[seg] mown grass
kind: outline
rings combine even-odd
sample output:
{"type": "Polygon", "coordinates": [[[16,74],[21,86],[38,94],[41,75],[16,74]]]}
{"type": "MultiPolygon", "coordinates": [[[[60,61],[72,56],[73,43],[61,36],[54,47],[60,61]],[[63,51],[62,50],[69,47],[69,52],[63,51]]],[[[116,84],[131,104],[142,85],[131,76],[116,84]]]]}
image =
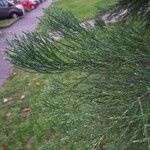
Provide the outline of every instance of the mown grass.
{"type": "MultiPolygon", "coordinates": [[[[55,5],[53,6],[61,8],[66,9],[72,12],[75,17],[77,17],[80,21],[81,22],[95,18],[95,17],[99,12],[101,10],[109,8],[109,7],[114,5],[119,0],[60,0],[59,2],[59,0],[53,4],[55,5]]],[[[41,31],[46,31],[46,30],[42,25],[42,23],[40,23],[38,27],[38,30],[41,31]]],[[[46,15],[42,18],[46,18],[47,17],[46,15]]]]}
{"type": "MultiPolygon", "coordinates": [[[[93,134],[94,128],[94,122],[97,121],[90,113],[92,110],[91,106],[78,99],[74,98],[68,98],[64,99],[61,95],[57,95],[65,88],[69,88],[83,75],[79,72],[70,72],[60,75],[46,75],[34,73],[25,72],[18,69],[14,69],[14,73],[6,83],[3,88],[0,89],[0,123],[1,127],[0,132],[0,149],[16,150],[25,149],[36,149],[34,150],[41,149],[45,150],[50,149],[54,150],[57,149],[63,150],[86,149],[91,149],[91,144],[94,144],[93,141],[97,135],[93,134]],[[23,112],[24,108],[28,108],[30,110],[27,112],[23,112]],[[3,103],[5,98],[9,100],[7,103],[3,103]],[[21,97],[23,94],[25,97],[23,100],[21,97]]],[[[56,3],[57,6],[65,8],[71,10],[79,19],[84,20],[89,18],[94,17],[96,9],[96,4],[98,3],[106,7],[112,0],[75,0],[63,0],[56,3]]]]}
{"type": "Polygon", "coordinates": [[[14,19],[3,19],[5,20],[0,20],[0,27],[4,27],[8,25],[13,22],[14,19]]]}
{"type": "Polygon", "coordinates": [[[65,9],[69,9],[78,19],[83,21],[84,20],[90,19],[95,17],[97,10],[96,12],[96,7],[100,6],[102,8],[106,8],[111,5],[115,4],[117,0],[104,0],[106,1],[102,0],[60,0],[62,1],[58,1],[55,5],[58,7],[64,8],[65,9]]]}
{"type": "MultiPolygon", "coordinates": [[[[77,72],[69,72],[65,74],[59,75],[41,75],[34,73],[29,73],[19,70],[15,70],[15,73],[11,76],[9,81],[6,84],[4,88],[0,90],[1,107],[0,112],[0,120],[1,124],[0,137],[0,142],[1,148],[14,149],[18,150],[23,149],[53,149],[51,150],[59,149],[70,150],[72,146],[76,149],[81,148],[90,149],[88,143],[90,143],[96,135],[92,135],[94,128],[91,128],[91,115],[87,116],[92,109],[90,105],[86,104],[78,99],[70,98],[63,99],[59,93],[65,89],[67,89],[73,85],[82,75],[81,73],[77,72]],[[31,110],[28,112],[23,112],[23,108],[28,108],[31,110]],[[2,101],[6,98],[10,100],[6,104],[2,101]],[[23,94],[26,97],[22,100],[20,99],[23,94]]],[[[93,121],[94,124],[94,118],[93,121]]]]}

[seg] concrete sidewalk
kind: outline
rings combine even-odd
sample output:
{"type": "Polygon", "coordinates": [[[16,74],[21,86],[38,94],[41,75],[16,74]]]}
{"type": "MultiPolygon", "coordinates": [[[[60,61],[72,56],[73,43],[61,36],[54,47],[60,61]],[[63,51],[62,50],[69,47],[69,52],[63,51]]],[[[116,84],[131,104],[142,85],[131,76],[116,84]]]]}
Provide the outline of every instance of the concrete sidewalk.
{"type": "Polygon", "coordinates": [[[2,87],[2,86],[7,79],[8,79],[12,69],[12,65],[8,62],[5,59],[4,51],[7,45],[6,43],[6,39],[10,39],[9,40],[13,38],[12,35],[13,34],[20,35],[24,34],[21,32],[29,31],[33,31],[37,26],[39,22],[39,19],[37,19],[38,16],[38,18],[42,17],[43,15],[43,8],[47,8],[52,2],[52,0],[48,0],[39,5],[39,7],[32,11],[26,14],[24,18],[23,18],[17,22],[12,26],[8,28],[0,30],[0,32],[3,34],[0,37],[0,87],[2,87]]]}

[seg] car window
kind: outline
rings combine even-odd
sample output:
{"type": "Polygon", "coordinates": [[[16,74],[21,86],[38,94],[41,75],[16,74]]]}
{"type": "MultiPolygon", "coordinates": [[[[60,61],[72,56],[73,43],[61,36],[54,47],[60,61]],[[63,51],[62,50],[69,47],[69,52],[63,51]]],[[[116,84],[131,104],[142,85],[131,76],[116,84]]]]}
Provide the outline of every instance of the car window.
{"type": "Polygon", "coordinates": [[[25,0],[17,0],[20,2],[25,2],[25,0]]]}
{"type": "Polygon", "coordinates": [[[2,1],[0,1],[0,7],[3,7],[4,5],[2,1]]]}
{"type": "Polygon", "coordinates": [[[8,6],[8,2],[4,0],[1,0],[0,3],[0,7],[4,7],[8,6]]]}

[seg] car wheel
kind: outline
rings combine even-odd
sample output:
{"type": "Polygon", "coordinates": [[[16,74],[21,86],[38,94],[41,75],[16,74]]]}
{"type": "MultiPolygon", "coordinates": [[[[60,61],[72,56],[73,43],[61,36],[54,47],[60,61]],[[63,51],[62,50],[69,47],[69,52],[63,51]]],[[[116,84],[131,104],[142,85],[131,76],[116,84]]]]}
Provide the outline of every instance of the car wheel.
{"type": "Polygon", "coordinates": [[[18,14],[14,12],[15,13],[11,13],[10,17],[11,15],[11,18],[15,19],[18,18],[18,14]]]}

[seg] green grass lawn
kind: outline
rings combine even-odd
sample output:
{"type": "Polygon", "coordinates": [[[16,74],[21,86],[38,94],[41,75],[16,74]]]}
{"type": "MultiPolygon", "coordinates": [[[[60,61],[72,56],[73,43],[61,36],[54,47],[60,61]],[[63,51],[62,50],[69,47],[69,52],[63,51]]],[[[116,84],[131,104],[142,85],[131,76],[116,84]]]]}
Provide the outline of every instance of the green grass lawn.
{"type": "MultiPolygon", "coordinates": [[[[96,121],[89,112],[93,110],[89,105],[84,103],[78,99],[62,99],[61,95],[56,98],[56,95],[63,89],[67,87],[68,88],[83,75],[79,72],[69,72],[65,74],[59,75],[46,75],[34,73],[30,73],[16,69],[15,69],[9,80],[6,83],[3,88],[0,89],[0,143],[0,149],[17,150],[38,150],[36,149],[45,150],[75,150],[82,149],[91,150],[90,146],[97,135],[95,134],[93,135],[94,128],[91,123],[96,121]],[[85,125],[85,118],[87,123],[85,125]],[[58,90],[58,93],[54,92],[58,90]]],[[[98,3],[103,6],[107,7],[109,3],[112,3],[112,0],[63,0],[56,3],[57,6],[71,10],[79,19],[84,20],[94,17],[96,10],[96,4],[98,3]]]]}
{"type": "Polygon", "coordinates": [[[0,20],[0,27],[3,27],[8,25],[12,22],[13,22],[14,19],[3,19],[5,20],[0,20]]]}
{"type": "MultiPolygon", "coordinates": [[[[56,2],[55,1],[54,6],[57,7],[61,8],[66,9],[72,12],[81,22],[92,19],[99,13],[100,9],[108,8],[108,7],[113,5],[118,1],[116,0],[61,0],[56,2]]],[[[42,25],[42,23],[40,23],[38,27],[38,30],[41,31],[46,30],[42,25]]],[[[45,15],[44,17],[46,18],[47,16],[45,15]]]]}
{"type": "Polygon", "coordinates": [[[97,7],[99,6],[105,8],[106,8],[111,5],[115,4],[116,0],[60,0],[62,1],[58,1],[55,5],[58,7],[64,8],[70,10],[75,16],[81,20],[85,20],[90,19],[94,17],[95,17],[97,11],[96,10],[97,7]]]}
{"type": "MultiPolygon", "coordinates": [[[[59,75],[41,75],[33,73],[27,73],[23,71],[16,70],[15,74],[11,76],[9,81],[6,84],[4,88],[0,90],[0,107],[1,105],[0,114],[0,120],[1,126],[0,135],[0,142],[1,148],[7,147],[7,149],[14,149],[18,150],[23,149],[50,149],[54,150],[59,148],[62,150],[70,150],[72,146],[77,149],[82,148],[87,149],[88,143],[90,144],[92,140],[90,138],[93,130],[90,123],[90,116],[86,116],[91,109],[89,106],[78,99],[63,99],[57,95],[64,87],[68,87],[72,85],[78,78],[82,76],[80,72],[69,72],[65,74],[59,75]],[[86,119],[89,123],[85,125],[85,115],[86,119]],[[76,139],[76,132],[78,135],[79,139],[76,139]],[[4,102],[7,98],[9,102],[4,102]],[[28,112],[23,112],[26,108],[28,112]],[[60,86],[62,83],[63,87],[60,86]],[[58,96],[56,100],[56,95],[58,96]]],[[[93,135],[92,139],[93,138],[97,135],[93,135]]]]}

